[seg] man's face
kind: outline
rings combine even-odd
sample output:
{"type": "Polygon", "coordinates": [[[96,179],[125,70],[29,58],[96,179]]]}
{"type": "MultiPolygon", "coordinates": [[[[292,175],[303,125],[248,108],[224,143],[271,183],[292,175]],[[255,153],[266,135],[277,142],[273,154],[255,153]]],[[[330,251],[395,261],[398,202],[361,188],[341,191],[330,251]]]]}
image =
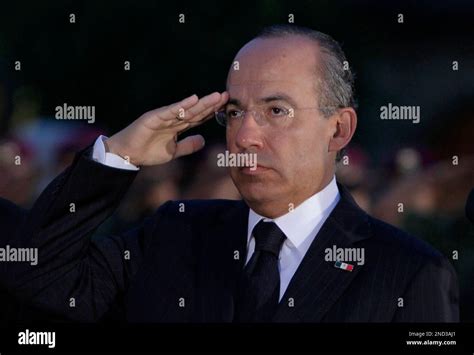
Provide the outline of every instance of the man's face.
{"type": "Polygon", "coordinates": [[[255,39],[241,49],[234,60],[238,62],[238,71],[233,64],[230,70],[227,82],[227,90],[230,96],[227,111],[234,109],[251,111],[260,108],[278,113],[280,108],[293,110],[293,117],[281,127],[256,123],[253,113],[248,113],[236,124],[230,125],[226,128],[227,148],[232,153],[256,153],[258,166],[255,171],[248,168],[231,168],[231,177],[245,200],[257,213],[273,218],[284,214],[324,187],[334,175],[334,152],[328,153],[329,141],[334,132],[329,120],[323,117],[317,108],[319,99],[316,86],[318,58],[318,46],[301,36],[292,36],[285,38],[255,39]]]}

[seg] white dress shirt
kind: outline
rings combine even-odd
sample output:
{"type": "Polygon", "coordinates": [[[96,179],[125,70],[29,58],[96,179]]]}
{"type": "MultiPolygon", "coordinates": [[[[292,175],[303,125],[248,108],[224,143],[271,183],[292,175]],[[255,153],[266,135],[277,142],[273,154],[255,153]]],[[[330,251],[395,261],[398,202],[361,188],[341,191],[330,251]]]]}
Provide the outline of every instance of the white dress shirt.
{"type": "MultiPolygon", "coordinates": [[[[272,220],[261,216],[251,209],[249,211],[248,221],[247,250],[246,264],[249,261],[255,249],[255,240],[252,234],[253,229],[260,220],[271,221],[275,222],[287,238],[282,247],[279,258],[280,286],[280,301],[292,278],[314,239],[317,235],[320,229],[340,199],[340,196],[335,177],[333,177],[330,183],[320,191],[310,197],[291,211],[284,215],[272,220]]],[[[139,168],[117,155],[105,151],[105,147],[103,141],[108,137],[100,136],[95,142],[93,150],[92,158],[98,162],[111,167],[130,170],[139,170],[139,168]]]]}
{"type": "Polygon", "coordinates": [[[121,169],[130,170],[139,170],[139,168],[134,165],[121,157],[120,156],[106,151],[104,141],[108,138],[102,135],[97,138],[94,144],[93,149],[92,156],[93,160],[105,165],[121,169]]]}
{"type": "Polygon", "coordinates": [[[253,229],[260,220],[273,221],[280,228],[287,238],[283,244],[280,254],[279,261],[280,283],[280,294],[279,299],[281,300],[292,278],[314,239],[322,226],[340,199],[339,191],[337,186],[335,176],[330,183],[320,191],[310,197],[290,212],[273,220],[264,217],[249,209],[248,226],[247,262],[249,261],[255,249],[255,239],[252,234],[253,229]]]}

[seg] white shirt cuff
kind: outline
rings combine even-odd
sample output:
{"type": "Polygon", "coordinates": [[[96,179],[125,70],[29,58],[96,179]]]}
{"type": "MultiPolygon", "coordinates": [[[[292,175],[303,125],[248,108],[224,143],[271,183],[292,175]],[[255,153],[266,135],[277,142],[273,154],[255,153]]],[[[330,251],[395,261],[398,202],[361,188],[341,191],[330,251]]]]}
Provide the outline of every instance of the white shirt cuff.
{"type": "Polygon", "coordinates": [[[106,152],[104,142],[108,138],[102,135],[98,137],[93,146],[92,159],[104,165],[120,169],[137,171],[139,168],[125,159],[124,159],[118,155],[108,152],[106,152]]]}

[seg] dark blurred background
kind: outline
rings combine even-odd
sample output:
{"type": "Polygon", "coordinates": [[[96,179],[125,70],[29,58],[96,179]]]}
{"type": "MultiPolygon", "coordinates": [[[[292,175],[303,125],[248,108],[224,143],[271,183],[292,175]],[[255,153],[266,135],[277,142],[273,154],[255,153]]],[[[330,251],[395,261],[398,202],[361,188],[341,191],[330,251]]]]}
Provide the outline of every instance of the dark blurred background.
{"type": "MultiPolygon", "coordinates": [[[[329,34],[341,43],[356,77],[359,122],[356,134],[347,151],[349,165],[339,164],[338,179],[348,186],[361,206],[372,214],[426,240],[448,256],[459,273],[461,286],[461,316],[464,321],[474,321],[474,229],[463,214],[467,195],[474,184],[474,4],[470,1],[426,1],[390,3],[359,1],[263,1],[241,2],[205,1],[190,3],[155,1],[3,1],[0,5],[0,196],[28,208],[49,181],[70,163],[75,152],[92,143],[99,134],[111,135],[147,111],[179,100],[194,93],[200,96],[224,88],[227,71],[237,50],[266,25],[288,22],[290,14],[294,14],[294,22],[329,34]],[[389,104],[421,106],[421,122],[380,120],[380,107],[389,104]],[[54,119],[55,107],[65,105],[95,105],[95,122],[54,119]],[[130,70],[124,70],[124,61],[130,61],[130,70]],[[179,22],[179,14],[185,14],[184,23],[179,22]],[[16,61],[20,62],[21,70],[15,70],[16,61]],[[22,164],[13,163],[19,155],[22,164]],[[75,23],[70,23],[71,14],[75,15],[75,23]],[[403,203],[403,212],[399,212],[399,203],[403,203]]],[[[97,232],[97,237],[133,226],[166,200],[184,198],[240,198],[225,170],[216,166],[216,154],[225,149],[224,129],[212,121],[190,132],[204,134],[208,147],[197,154],[159,167],[143,168],[117,212],[97,232]]]]}

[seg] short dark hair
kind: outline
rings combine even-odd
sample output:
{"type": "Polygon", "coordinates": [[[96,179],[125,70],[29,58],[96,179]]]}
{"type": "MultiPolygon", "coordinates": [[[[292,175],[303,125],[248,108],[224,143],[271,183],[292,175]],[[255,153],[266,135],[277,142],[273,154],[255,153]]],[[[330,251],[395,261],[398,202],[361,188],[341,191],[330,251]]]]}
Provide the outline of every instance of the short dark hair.
{"type": "MultiPolygon", "coordinates": [[[[287,24],[280,24],[266,27],[254,38],[280,38],[293,35],[298,35],[309,39],[317,43],[321,51],[322,55],[321,67],[316,68],[316,73],[319,73],[316,85],[319,95],[318,107],[324,117],[328,117],[335,113],[338,108],[349,107],[357,108],[357,104],[354,96],[354,75],[351,70],[344,53],[340,44],[330,36],[324,33],[302,26],[287,24]]],[[[337,154],[336,159],[338,162],[342,157],[344,150],[340,150],[337,154]]]]}

